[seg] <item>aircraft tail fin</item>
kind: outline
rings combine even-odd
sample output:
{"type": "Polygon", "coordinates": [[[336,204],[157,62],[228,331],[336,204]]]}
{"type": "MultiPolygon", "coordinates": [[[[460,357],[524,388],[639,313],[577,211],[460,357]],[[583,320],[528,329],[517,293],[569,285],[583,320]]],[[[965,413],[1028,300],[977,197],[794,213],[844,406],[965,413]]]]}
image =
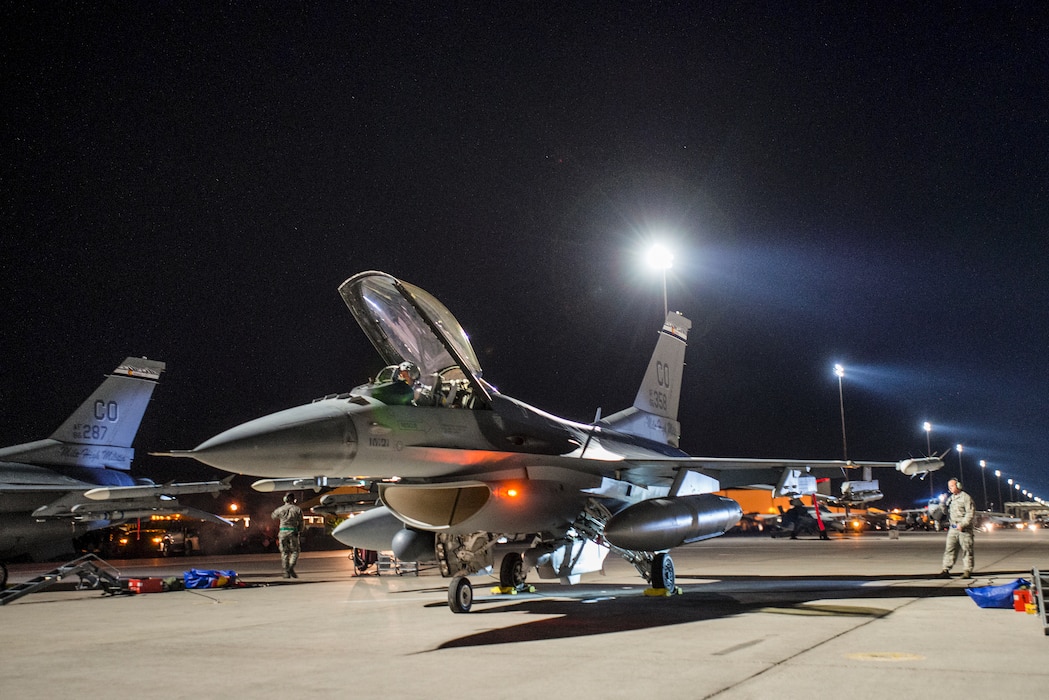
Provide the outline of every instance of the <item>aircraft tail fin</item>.
{"type": "Polygon", "coordinates": [[[680,439],[680,424],[677,419],[687,337],[692,322],[677,312],[668,312],[640,388],[631,407],[610,416],[600,422],[622,432],[677,447],[680,439]]]}
{"type": "Polygon", "coordinates": [[[159,378],[165,367],[165,363],[146,359],[129,357],[123,361],[59,428],[48,439],[2,450],[4,459],[16,458],[20,461],[32,464],[72,466],[80,467],[129,469],[134,452],[132,444],[159,378]]]}

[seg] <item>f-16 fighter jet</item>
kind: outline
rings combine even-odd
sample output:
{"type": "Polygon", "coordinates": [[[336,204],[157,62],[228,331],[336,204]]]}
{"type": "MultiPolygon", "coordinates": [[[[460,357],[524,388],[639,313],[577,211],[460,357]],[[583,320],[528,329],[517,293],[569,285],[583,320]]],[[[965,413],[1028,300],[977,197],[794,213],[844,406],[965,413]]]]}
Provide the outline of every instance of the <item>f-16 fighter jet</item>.
{"type": "Polygon", "coordinates": [[[598,571],[610,551],[628,560],[655,591],[675,592],[673,547],[721,535],[742,517],[738,503],[713,492],[732,486],[774,485],[778,495],[814,493],[816,476],[835,476],[864,467],[894,467],[907,473],[941,468],[939,459],[869,462],[692,457],[680,450],[678,412],[689,320],[675,311],[667,314],[632,407],[587,423],[563,419],[499,392],[487,381],[465,331],[445,306],[424,290],[380,271],[357,273],[339,287],[340,295],[388,367],[373,382],[231,428],[188,451],[174,453],[235,473],[271,477],[255,484],[261,490],[376,483],[380,505],[340,524],[333,536],[351,547],[394,552],[402,560],[436,559],[444,576],[450,577],[449,606],[455,612],[469,612],[474,597],[468,575],[498,569],[502,588],[522,587],[528,571],[574,584],[581,574],[598,571]],[[497,543],[518,544],[496,562],[497,543]]]}

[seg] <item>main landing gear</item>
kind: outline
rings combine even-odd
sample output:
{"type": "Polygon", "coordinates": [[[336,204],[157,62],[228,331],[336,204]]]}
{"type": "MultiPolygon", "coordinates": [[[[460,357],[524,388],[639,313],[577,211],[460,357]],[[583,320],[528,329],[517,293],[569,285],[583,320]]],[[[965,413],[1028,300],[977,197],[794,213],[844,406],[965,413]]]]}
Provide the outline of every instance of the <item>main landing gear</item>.
{"type": "MultiPolygon", "coordinates": [[[[531,589],[525,582],[527,572],[525,568],[523,556],[517,552],[509,552],[503,558],[500,565],[499,587],[492,589],[494,593],[515,593],[531,589]]],[[[465,613],[471,610],[473,599],[473,592],[472,585],[466,576],[457,576],[449,583],[448,594],[449,607],[453,613],[465,613]]]]}
{"type": "MultiPolygon", "coordinates": [[[[646,595],[659,596],[670,596],[682,592],[676,588],[675,567],[671,556],[666,552],[654,554],[651,564],[650,589],[646,590],[646,595]]],[[[503,557],[500,567],[500,586],[492,592],[516,592],[530,588],[524,583],[526,574],[523,558],[520,553],[512,552],[503,557]]],[[[448,599],[449,607],[453,613],[468,613],[472,607],[473,599],[473,586],[466,576],[459,575],[453,578],[448,587],[448,599]]]]}

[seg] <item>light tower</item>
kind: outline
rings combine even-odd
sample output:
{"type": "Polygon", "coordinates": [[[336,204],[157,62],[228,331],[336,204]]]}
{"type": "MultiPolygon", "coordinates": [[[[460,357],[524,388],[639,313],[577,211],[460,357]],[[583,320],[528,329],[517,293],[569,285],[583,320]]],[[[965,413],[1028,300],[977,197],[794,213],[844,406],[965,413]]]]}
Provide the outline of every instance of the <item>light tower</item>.
{"type": "Polygon", "coordinates": [[[848,462],[847,446],[843,397],[842,380],[844,376],[844,367],[840,364],[834,364],[834,372],[838,380],[840,413],[843,447],[843,457],[846,463],[848,462]]]}
{"type": "Polygon", "coordinates": [[[1000,510],[1004,511],[1004,508],[1002,499],[1001,482],[1001,470],[995,470],[995,474],[997,483],[997,487],[999,499],[998,505],[1000,510]]]}
{"type": "Polygon", "coordinates": [[[985,510],[988,510],[987,492],[986,483],[986,461],[982,459],[978,462],[981,468],[981,478],[983,489],[983,495],[984,499],[983,504],[985,510]]]}
{"type": "Polygon", "coordinates": [[[649,250],[647,254],[647,259],[649,266],[660,271],[662,276],[662,286],[664,306],[664,320],[668,312],[667,286],[666,281],[667,271],[672,265],[674,257],[673,252],[667,247],[660,243],[655,243],[649,250]]]}
{"type": "MultiPolygon", "coordinates": [[[[931,423],[926,420],[923,424],[923,428],[926,434],[927,442],[927,449],[926,456],[932,456],[930,441],[930,435],[932,427],[931,423]]],[[[935,498],[934,484],[933,483],[934,478],[932,472],[928,472],[928,477],[930,488],[930,498],[935,498]]]]}

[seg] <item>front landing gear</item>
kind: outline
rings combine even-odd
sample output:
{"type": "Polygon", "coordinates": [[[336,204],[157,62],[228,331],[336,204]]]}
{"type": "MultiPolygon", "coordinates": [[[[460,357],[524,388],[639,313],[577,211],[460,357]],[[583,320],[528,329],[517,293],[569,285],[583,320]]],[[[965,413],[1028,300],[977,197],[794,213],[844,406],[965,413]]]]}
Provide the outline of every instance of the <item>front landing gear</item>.
{"type": "Polygon", "coordinates": [[[651,588],[646,590],[645,594],[651,596],[669,596],[680,592],[675,586],[675,570],[673,561],[668,552],[654,554],[651,566],[651,588]]]}
{"type": "Polygon", "coordinates": [[[470,611],[473,601],[473,590],[472,585],[466,576],[457,576],[450,582],[448,590],[448,599],[449,607],[453,613],[466,613],[470,611]]]}

